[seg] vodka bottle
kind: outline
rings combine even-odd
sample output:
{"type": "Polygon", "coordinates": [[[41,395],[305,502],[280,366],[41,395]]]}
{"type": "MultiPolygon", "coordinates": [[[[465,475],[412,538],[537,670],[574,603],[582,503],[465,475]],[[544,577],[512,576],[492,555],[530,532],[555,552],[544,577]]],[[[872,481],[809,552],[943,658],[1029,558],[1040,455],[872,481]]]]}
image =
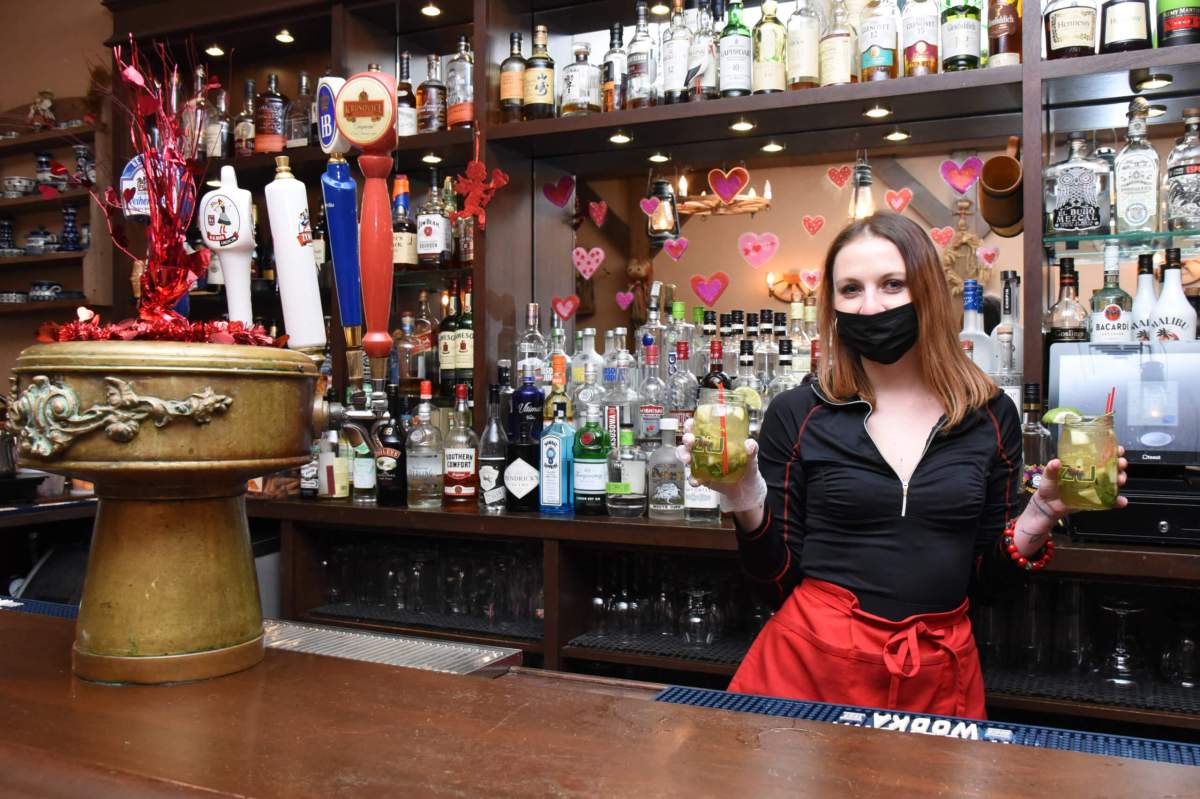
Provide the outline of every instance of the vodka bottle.
{"type": "Polygon", "coordinates": [[[598,379],[601,370],[593,363],[588,363],[584,368],[584,376],[582,380],[571,388],[571,398],[574,411],[574,423],[577,430],[582,427],[586,406],[591,405],[603,407],[605,391],[603,386],[599,384],[598,379]]]}
{"type": "Polygon", "coordinates": [[[1184,111],[1185,133],[1167,157],[1165,199],[1168,230],[1200,229],[1200,109],[1190,108],[1184,111]]]}
{"type": "Polygon", "coordinates": [[[603,426],[609,436],[609,446],[616,442],[621,427],[635,427],[635,410],[638,400],[637,392],[627,383],[634,359],[622,347],[615,354],[613,367],[605,367],[606,384],[611,370],[612,374],[612,382],[605,392],[603,399],[603,426]]]}
{"type": "Polygon", "coordinates": [[[676,343],[678,369],[668,382],[668,414],[677,421],[681,430],[687,419],[692,418],[697,404],[699,385],[698,380],[689,367],[689,348],[687,342],[681,341],[676,343]]]}
{"type": "Polygon", "coordinates": [[[1014,349],[1014,359],[1018,365],[1023,364],[1023,327],[1020,322],[1020,296],[1019,292],[1020,278],[1016,271],[1006,270],[1001,273],[1002,289],[1002,309],[1000,321],[990,334],[993,347],[993,364],[990,371],[998,370],[1000,366],[1000,355],[998,345],[1000,332],[1011,332],[1014,349]]]}
{"type": "Polygon", "coordinates": [[[432,383],[427,380],[421,383],[421,403],[418,409],[418,421],[409,433],[406,448],[408,495],[408,507],[413,508],[441,508],[443,493],[443,439],[441,431],[431,423],[432,405],[432,383]]]}
{"type": "Polygon", "coordinates": [[[646,346],[641,380],[637,395],[637,441],[642,448],[648,451],[655,447],[660,437],[660,426],[666,412],[668,401],[668,386],[659,375],[659,345],[651,343],[646,346]]]}
{"type": "Polygon", "coordinates": [[[547,369],[547,347],[546,340],[539,328],[539,304],[530,302],[527,307],[527,318],[526,327],[517,343],[516,367],[523,376],[527,368],[532,370],[535,378],[535,382],[540,386],[544,384],[549,376],[547,369]]]}
{"type": "Polygon", "coordinates": [[[583,383],[585,379],[585,371],[588,364],[595,366],[597,378],[602,374],[604,363],[603,357],[595,349],[596,329],[589,327],[582,330],[582,344],[571,358],[571,373],[570,382],[572,386],[583,383]]]}
{"type": "Polygon", "coordinates": [[[771,402],[782,393],[801,384],[802,376],[808,372],[799,372],[795,369],[792,351],[793,343],[791,339],[783,339],[779,344],[779,365],[776,375],[767,387],[767,404],[771,402]]]}
{"type": "Polygon", "coordinates": [[[739,355],[737,375],[733,382],[734,393],[743,399],[748,413],[751,438],[757,438],[761,425],[765,406],[764,397],[767,388],[758,377],[754,369],[753,342],[743,338],[739,355]]]}
{"type": "Polygon", "coordinates": [[[754,360],[754,370],[760,381],[764,386],[768,385],[773,378],[778,367],[779,349],[775,337],[775,331],[773,323],[774,313],[769,309],[761,309],[759,319],[759,334],[753,350],[754,360]]]}
{"type": "Polygon", "coordinates": [[[661,421],[661,445],[649,456],[647,481],[648,489],[648,516],[653,519],[676,520],[684,518],[684,496],[685,468],[675,451],[677,422],[673,419],[668,418],[661,421]]]}
{"type": "Polygon", "coordinates": [[[646,455],[636,443],[633,429],[625,428],[620,431],[617,446],[610,451],[608,462],[608,482],[606,488],[605,504],[609,515],[615,517],[641,517],[646,511],[647,492],[646,481],[647,466],[646,455]]]}
{"type": "Polygon", "coordinates": [[[990,337],[984,332],[982,316],[982,289],[976,280],[966,280],[963,289],[964,310],[963,327],[959,336],[960,341],[971,341],[973,346],[972,360],[986,372],[992,368],[992,349],[990,337]]]}

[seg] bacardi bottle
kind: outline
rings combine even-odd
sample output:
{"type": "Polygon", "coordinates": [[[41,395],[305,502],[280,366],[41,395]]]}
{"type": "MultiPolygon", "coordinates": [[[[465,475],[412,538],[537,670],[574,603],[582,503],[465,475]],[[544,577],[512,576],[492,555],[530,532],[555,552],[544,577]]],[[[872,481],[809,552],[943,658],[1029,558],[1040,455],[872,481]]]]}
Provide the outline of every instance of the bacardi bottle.
{"type": "Polygon", "coordinates": [[[1100,344],[1121,344],[1133,342],[1132,319],[1132,297],[1119,287],[1120,272],[1119,245],[1110,241],[1104,248],[1104,287],[1096,291],[1091,300],[1090,342],[1100,344]]]}

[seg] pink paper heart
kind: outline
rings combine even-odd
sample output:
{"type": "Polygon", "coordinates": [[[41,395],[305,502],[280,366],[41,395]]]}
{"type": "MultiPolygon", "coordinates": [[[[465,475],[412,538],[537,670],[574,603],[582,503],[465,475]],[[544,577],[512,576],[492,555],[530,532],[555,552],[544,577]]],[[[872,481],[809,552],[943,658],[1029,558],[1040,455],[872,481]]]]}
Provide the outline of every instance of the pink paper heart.
{"type": "Polygon", "coordinates": [[[802,219],[803,226],[810,235],[815,236],[821,229],[825,222],[825,218],[821,215],[810,216],[805,214],[802,219]]]}
{"type": "Polygon", "coordinates": [[[888,190],[885,194],[885,201],[892,211],[898,214],[903,212],[913,198],[913,192],[907,186],[897,191],[888,190]]]}
{"type": "Polygon", "coordinates": [[[594,247],[589,251],[582,247],[576,247],[572,252],[572,258],[575,268],[584,279],[590,279],[605,259],[605,251],[599,247],[594,247]]]}
{"type": "Polygon", "coordinates": [[[738,248],[744,260],[753,268],[759,268],[772,259],[777,252],[779,245],[779,239],[775,234],[767,232],[760,235],[752,232],[742,233],[738,240],[738,248]]]}
{"type": "Polygon", "coordinates": [[[979,259],[989,266],[993,266],[997,261],[999,254],[999,247],[980,247],[976,249],[976,254],[979,259]]]}
{"type": "Polygon", "coordinates": [[[688,247],[688,239],[684,237],[678,237],[673,239],[669,239],[663,244],[663,248],[674,261],[678,262],[688,247]]]}
{"type": "Polygon", "coordinates": [[[634,300],[634,295],[632,292],[624,291],[618,291],[615,295],[616,303],[621,310],[624,311],[628,309],[634,300]]]}
{"type": "Polygon", "coordinates": [[[693,275],[689,280],[694,293],[707,307],[712,307],[728,287],[730,280],[727,274],[722,271],[717,271],[710,277],[706,278],[701,275],[693,275]]]}
{"type": "Polygon", "coordinates": [[[852,174],[852,168],[848,165],[843,165],[839,167],[830,167],[827,171],[827,178],[839,189],[845,186],[852,174]]]}
{"type": "Polygon", "coordinates": [[[810,293],[815,291],[820,281],[821,275],[820,270],[814,269],[809,270],[803,270],[798,274],[803,285],[807,287],[810,293]]]}
{"type": "Polygon", "coordinates": [[[948,245],[954,234],[953,228],[948,226],[940,228],[934,228],[930,230],[930,235],[932,240],[941,247],[945,248],[948,245]]]}
{"type": "Polygon", "coordinates": [[[739,166],[727,171],[716,168],[711,169],[708,174],[708,182],[713,191],[726,204],[731,203],[736,197],[749,183],[749,172],[744,168],[739,166]]]}
{"type": "Polygon", "coordinates": [[[591,218],[594,223],[598,228],[602,226],[605,219],[608,208],[606,201],[589,202],[588,211],[591,218]]]}
{"type": "Polygon", "coordinates": [[[570,199],[574,190],[575,182],[572,176],[568,175],[564,175],[558,180],[557,184],[552,184],[548,183],[543,185],[543,194],[550,202],[560,208],[564,208],[570,199]]]}
{"type": "Polygon", "coordinates": [[[955,191],[961,195],[966,194],[975,184],[979,179],[983,163],[980,158],[973,156],[964,161],[961,165],[954,161],[949,159],[943,161],[940,166],[940,173],[944,181],[955,191]]]}
{"type": "Polygon", "coordinates": [[[648,216],[652,216],[661,201],[658,198],[652,197],[641,199],[639,204],[642,211],[648,216]]]}
{"type": "Polygon", "coordinates": [[[569,319],[576,311],[580,304],[580,298],[573,294],[565,298],[557,297],[552,297],[552,307],[556,315],[565,321],[569,319]]]}

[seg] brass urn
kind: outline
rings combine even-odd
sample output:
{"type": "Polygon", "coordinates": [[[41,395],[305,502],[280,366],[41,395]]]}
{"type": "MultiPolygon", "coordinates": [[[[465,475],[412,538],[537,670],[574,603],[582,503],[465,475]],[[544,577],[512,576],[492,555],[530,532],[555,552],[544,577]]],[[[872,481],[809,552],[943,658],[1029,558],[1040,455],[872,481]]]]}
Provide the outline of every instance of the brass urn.
{"type": "Polygon", "coordinates": [[[249,478],[304,464],[309,457],[314,417],[315,364],[303,353],[268,347],[145,341],[86,341],[35,345],[21,352],[14,370],[8,422],[17,438],[20,464],[94,482],[99,500],[73,651],[73,670],[81,678],[106,682],[161,683],[211,678],[251,667],[263,658],[261,607],[245,509],[245,484],[249,478]]]}

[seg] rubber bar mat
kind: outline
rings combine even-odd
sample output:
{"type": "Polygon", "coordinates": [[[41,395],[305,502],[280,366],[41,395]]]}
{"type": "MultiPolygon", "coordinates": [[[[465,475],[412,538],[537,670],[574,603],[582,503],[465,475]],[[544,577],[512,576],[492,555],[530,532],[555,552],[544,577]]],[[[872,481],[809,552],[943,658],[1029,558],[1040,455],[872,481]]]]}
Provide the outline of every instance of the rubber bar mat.
{"type": "Polygon", "coordinates": [[[992,693],[1091,703],[1188,714],[1200,714],[1200,688],[1190,688],[1147,680],[1135,686],[1124,686],[1109,684],[1094,676],[1079,676],[1056,674],[1029,675],[1021,671],[990,668],[984,670],[984,681],[988,692],[992,693]]]}
{"type": "Polygon", "coordinates": [[[492,635],[531,640],[543,640],[543,625],[541,621],[509,622],[490,622],[486,619],[464,614],[454,614],[435,612],[415,612],[391,608],[381,605],[372,605],[340,603],[313,608],[310,612],[314,615],[332,619],[342,619],[378,622],[405,627],[414,627],[492,635]]]}
{"type": "Polygon", "coordinates": [[[621,635],[589,632],[576,637],[569,642],[569,646],[604,650],[651,656],[675,658],[685,660],[734,665],[740,663],[750,645],[749,640],[740,638],[717,641],[706,645],[691,644],[676,636],[653,633],[644,633],[621,635]]]}
{"type": "Polygon", "coordinates": [[[0,596],[0,610],[6,610],[71,619],[77,618],[78,612],[78,606],[69,604],[0,596]]]}
{"type": "Polygon", "coordinates": [[[684,705],[758,714],[909,733],[1028,746],[1191,766],[1200,766],[1200,745],[1116,735],[1075,731],[1065,729],[881,710],[851,706],[773,698],[696,688],[670,687],[656,697],[656,701],[684,705]]]}

